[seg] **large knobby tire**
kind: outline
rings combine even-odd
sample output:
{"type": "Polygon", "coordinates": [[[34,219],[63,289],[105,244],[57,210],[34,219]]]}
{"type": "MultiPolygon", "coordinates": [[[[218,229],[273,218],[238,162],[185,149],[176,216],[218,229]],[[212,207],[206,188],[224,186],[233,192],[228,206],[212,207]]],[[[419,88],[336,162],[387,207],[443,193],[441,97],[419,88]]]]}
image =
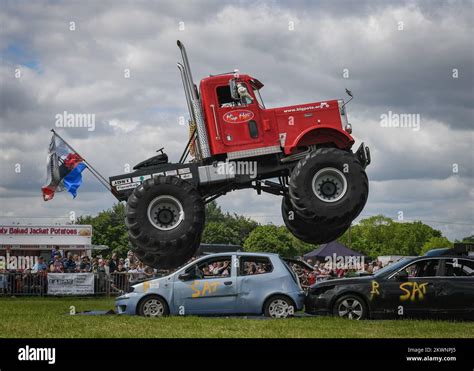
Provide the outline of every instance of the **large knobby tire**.
{"type": "Polygon", "coordinates": [[[141,316],[152,317],[161,317],[169,315],[169,309],[168,305],[165,300],[161,297],[157,295],[149,295],[141,299],[137,307],[137,314],[141,316]]]}
{"type": "Polygon", "coordinates": [[[313,244],[322,244],[331,242],[343,235],[346,230],[350,227],[350,223],[340,226],[327,226],[323,224],[314,223],[302,218],[294,211],[290,200],[288,196],[284,196],[282,200],[281,211],[283,220],[288,230],[297,238],[305,242],[313,244]]]}
{"type": "Polygon", "coordinates": [[[346,318],[354,320],[359,320],[368,318],[368,314],[369,314],[367,305],[363,299],[359,296],[354,294],[348,294],[344,295],[337,299],[333,307],[333,313],[334,315],[342,318],[346,318]]]}
{"type": "Polygon", "coordinates": [[[204,226],[205,217],[204,206],[201,196],[195,187],[186,181],[172,176],[157,176],[147,180],[137,187],[130,196],[127,203],[125,223],[128,230],[129,238],[136,249],[143,254],[149,253],[155,257],[176,256],[181,260],[194,253],[200,240],[204,226]]]}
{"type": "Polygon", "coordinates": [[[364,169],[355,156],[350,152],[334,148],[320,148],[299,161],[292,172],[289,187],[290,199],[296,213],[303,218],[329,226],[337,227],[350,224],[362,210],[367,200],[368,194],[368,180],[364,169]]]}
{"type": "Polygon", "coordinates": [[[177,268],[183,265],[187,262],[193,257],[195,252],[198,248],[200,243],[200,235],[196,242],[193,243],[190,248],[182,252],[177,252],[172,254],[164,255],[160,255],[159,253],[147,251],[135,245],[130,240],[129,247],[135,254],[139,260],[148,266],[158,269],[168,270],[177,268]]]}

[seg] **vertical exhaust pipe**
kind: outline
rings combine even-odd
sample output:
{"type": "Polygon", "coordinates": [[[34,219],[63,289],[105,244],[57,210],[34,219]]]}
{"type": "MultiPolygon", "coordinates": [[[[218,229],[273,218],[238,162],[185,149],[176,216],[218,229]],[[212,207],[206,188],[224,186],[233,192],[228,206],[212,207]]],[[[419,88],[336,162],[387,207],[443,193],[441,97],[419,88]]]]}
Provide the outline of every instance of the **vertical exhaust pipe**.
{"type": "MultiPolygon", "coordinates": [[[[192,106],[192,102],[191,93],[189,87],[188,81],[184,67],[181,63],[177,63],[177,66],[180,71],[180,73],[182,80],[183,86],[185,93],[186,100],[189,113],[190,121],[194,126],[195,121],[195,117],[192,106]]],[[[196,159],[201,159],[200,149],[199,142],[199,137],[197,140],[197,145],[195,145],[195,149],[196,153],[195,152],[196,159]]],[[[193,134],[194,138],[197,134],[193,134]]]]}
{"type": "Polygon", "coordinates": [[[182,77],[183,87],[185,92],[186,100],[188,108],[190,119],[190,120],[194,122],[196,120],[195,119],[192,107],[192,103],[191,92],[190,92],[184,67],[181,63],[177,63],[177,66],[180,71],[181,79],[182,77]]]}
{"type": "Polygon", "coordinates": [[[200,100],[196,91],[194,85],[187,55],[186,50],[183,43],[182,44],[178,39],[177,44],[180,49],[183,61],[183,65],[184,69],[182,76],[186,81],[187,89],[185,87],[185,94],[187,90],[187,96],[190,95],[190,101],[194,120],[196,124],[199,145],[201,154],[203,158],[207,158],[211,156],[210,151],[205,121],[204,121],[202,109],[200,100]]]}

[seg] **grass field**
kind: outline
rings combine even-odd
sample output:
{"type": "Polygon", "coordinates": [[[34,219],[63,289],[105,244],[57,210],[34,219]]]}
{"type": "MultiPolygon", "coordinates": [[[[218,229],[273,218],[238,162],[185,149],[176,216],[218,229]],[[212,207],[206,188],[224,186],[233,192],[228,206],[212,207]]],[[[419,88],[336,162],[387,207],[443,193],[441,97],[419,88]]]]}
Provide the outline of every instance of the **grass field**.
{"type": "Polygon", "coordinates": [[[235,318],[209,318],[187,317],[147,318],[124,316],[72,316],[68,314],[70,305],[74,305],[77,312],[89,310],[108,310],[113,308],[114,299],[70,298],[0,298],[0,338],[21,337],[62,337],[67,338],[90,337],[95,338],[118,337],[148,337],[171,338],[202,337],[237,337],[242,338],[249,337],[268,338],[272,337],[295,338],[373,338],[381,337],[394,338],[400,337],[449,338],[474,337],[474,322],[462,322],[415,320],[387,320],[353,321],[329,317],[297,318],[278,320],[235,318]]]}

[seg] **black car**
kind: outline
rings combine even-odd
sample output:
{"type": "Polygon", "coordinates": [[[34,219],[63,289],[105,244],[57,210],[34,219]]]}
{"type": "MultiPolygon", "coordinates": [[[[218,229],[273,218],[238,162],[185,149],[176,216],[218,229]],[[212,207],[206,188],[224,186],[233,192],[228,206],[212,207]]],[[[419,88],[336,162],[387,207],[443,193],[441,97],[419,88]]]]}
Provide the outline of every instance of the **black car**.
{"type": "Polygon", "coordinates": [[[330,314],[351,319],[358,319],[388,317],[442,317],[467,318],[474,319],[474,257],[453,249],[439,249],[421,257],[406,258],[383,268],[372,275],[353,278],[334,279],[321,282],[312,285],[307,296],[305,305],[307,313],[316,314],[330,314]]]}

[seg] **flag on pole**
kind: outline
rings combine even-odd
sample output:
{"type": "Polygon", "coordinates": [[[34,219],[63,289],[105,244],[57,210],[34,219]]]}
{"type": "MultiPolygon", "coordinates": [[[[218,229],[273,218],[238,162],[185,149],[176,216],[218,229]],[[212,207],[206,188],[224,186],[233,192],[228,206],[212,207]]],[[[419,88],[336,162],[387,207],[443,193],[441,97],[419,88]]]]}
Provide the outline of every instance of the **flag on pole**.
{"type": "Polygon", "coordinates": [[[77,194],[77,190],[82,183],[82,171],[87,167],[83,159],[66,143],[54,133],[53,134],[49,148],[47,160],[47,178],[46,185],[42,187],[43,199],[46,201],[51,200],[54,196],[55,192],[60,192],[66,190],[70,192],[73,196],[75,198],[77,194]]]}

